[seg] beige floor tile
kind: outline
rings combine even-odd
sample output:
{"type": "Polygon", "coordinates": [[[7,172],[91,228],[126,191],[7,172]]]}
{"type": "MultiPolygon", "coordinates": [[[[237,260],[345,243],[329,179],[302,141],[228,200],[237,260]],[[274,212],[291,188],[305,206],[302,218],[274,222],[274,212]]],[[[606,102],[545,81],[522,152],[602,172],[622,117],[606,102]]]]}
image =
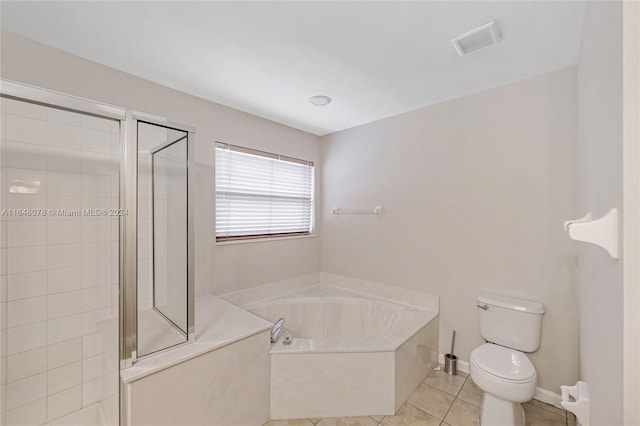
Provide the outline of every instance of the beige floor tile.
{"type": "Polygon", "coordinates": [[[370,417],[362,416],[364,417],[354,417],[332,418],[324,418],[319,421],[316,426],[377,426],[378,423],[370,417]]]}
{"type": "Polygon", "coordinates": [[[458,395],[458,398],[479,407],[481,406],[482,398],[482,390],[476,386],[473,382],[470,377],[467,378],[458,395]]]}
{"type": "Polygon", "coordinates": [[[408,400],[410,404],[440,419],[443,419],[449,409],[455,398],[452,396],[440,390],[422,383],[411,396],[408,400]]]}
{"type": "Polygon", "coordinates": [[[454,396],[456,396],[465,382],[465,378],[461,376],[457,375],[452,376],[445,373],[443,371],[433,370],[427,377],[423,382],[429,385],[437,388],[454,396]]]}
{"type": "Polygon", "coordinates": [[[480,408],[457,398],[447,414],[445,421],[452,426],[480,426],[480,408]]]}
{"type": "Polygon", "coordinates": [[[387,426],[402,426],[406,425],[425,426],[440,426],[441,420],[407,403],[405,403],[401,409],[393,416],[387,416],[382,419],[382,425],[387,426]]]}
{"type": "Polygon", "coordinates": [[[314,424],[313,423],[306,419],[291,419],[287,420],[271,420],[263,425],[266,426],[311,426],[314,424]]]}
{"type": "MultiPolygon", "coordinates": [[[[465,378],[469,376],[469,374],[459,370],[457,370],[457,374],[455,375],[465,378]]],[[[440,370],[444,371],[444,364],[438,364],[440,370]]]]}
{"type": "Polygon", "coordinates": [[[566,416],[567,412],[566,411],[562,409],[549,404],[544,403],[540,401],[533,399],[528,402],[530,404],[538,407],[552,412],[561,416],[566,416]]]}
{"type": "Polygon", "coordinates": [[[523,404],[525,412],[525,422],[527,426],[565,426],[567,423],[566,417],[556,414],[552,412],[528,403],[523,404]]]}
{"type": "Polygon", "coordinates": [[[379,422],[385,417],[383,416],[369,416],[373,419],[378,422],[379,422]]]}

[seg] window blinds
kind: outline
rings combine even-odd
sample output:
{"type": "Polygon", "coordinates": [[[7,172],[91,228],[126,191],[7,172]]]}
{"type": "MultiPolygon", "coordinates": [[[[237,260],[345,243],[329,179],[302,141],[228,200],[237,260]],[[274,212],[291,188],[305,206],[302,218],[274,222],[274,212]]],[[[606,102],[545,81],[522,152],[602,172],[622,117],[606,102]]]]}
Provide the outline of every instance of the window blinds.
{"type": "Polygon", "coordinates": [[[222,143],[216,143],[216,167],[215,178],[216,200],[216,241],[240,239],[273,237],[311,234],[313,225],[314,199],[314,164],[310,162],[222,143]]]}

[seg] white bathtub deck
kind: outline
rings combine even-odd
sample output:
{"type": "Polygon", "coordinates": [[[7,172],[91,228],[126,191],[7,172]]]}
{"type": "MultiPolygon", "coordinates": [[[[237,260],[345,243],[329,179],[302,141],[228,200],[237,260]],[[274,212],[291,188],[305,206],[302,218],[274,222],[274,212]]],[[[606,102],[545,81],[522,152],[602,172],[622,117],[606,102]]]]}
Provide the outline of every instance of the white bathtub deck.
{"type": "Polygon", "coordinates": [[[174,348],[170,350],[139,361],[133,366],[121,372],[122,381],[126,384],[208,352],[270,329],[273,324],[219,297],[212,295],[207,295],[196,298],[196,324],[195,341],[174,348]]]}

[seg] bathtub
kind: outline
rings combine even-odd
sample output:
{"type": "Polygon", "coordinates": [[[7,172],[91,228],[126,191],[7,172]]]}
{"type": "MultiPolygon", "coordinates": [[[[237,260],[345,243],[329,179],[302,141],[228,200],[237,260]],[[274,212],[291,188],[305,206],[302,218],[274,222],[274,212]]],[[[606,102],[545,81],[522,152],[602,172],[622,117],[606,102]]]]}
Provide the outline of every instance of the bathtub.
{"type": "Polygon", "coordinates": [[[285,317],[285,323],[279,341],[271,345],[271,419],[279,419],[380,415],[392,415],[398,410],[437,362],[438,328],[438,313],[330,286],[319,284],[270,299],[246,304],[244,308],[257,315],[272,322],[285,317]],[[291,335],[292,342],[289,346],[282,343],[285,331],[291,335]]]}

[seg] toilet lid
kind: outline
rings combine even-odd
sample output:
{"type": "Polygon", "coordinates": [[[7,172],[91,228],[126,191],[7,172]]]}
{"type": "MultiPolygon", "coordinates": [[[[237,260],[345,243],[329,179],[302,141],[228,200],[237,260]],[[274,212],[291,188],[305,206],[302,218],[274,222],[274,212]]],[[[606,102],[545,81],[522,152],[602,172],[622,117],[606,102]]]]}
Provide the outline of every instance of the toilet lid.
{"type": "Polygon", "coordinates": [[[480,346],[473,351],[471,358],[475,365],[485,371],[491,374],[508,380],[519,381],[525,381],[530,379],[535,376],[536,372],[534,367],[526,355],[519,351],[494,344],[487,343],[480,346]]]}

